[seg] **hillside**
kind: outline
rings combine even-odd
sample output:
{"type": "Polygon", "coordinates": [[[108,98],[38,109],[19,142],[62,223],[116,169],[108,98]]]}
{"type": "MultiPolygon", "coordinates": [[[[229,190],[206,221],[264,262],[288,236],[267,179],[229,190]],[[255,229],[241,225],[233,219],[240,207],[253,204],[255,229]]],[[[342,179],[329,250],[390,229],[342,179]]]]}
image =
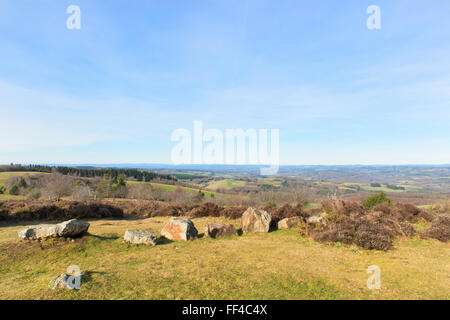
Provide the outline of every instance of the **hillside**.
{"type": "MultiPolygon", "coordinates": [[[[320,244],[298,235],[295,230],[279,231],[263,234],[254,234],[217,240],[204,237],[190,242],[170,241],[154,247],[142,246],[128,246],[121,241],[126,229],[144,229],[158,234],[168,218],[158,217],[138,220],[107,220],[91,221],[90,235],[74,240],[48,240],[41,243],[18,241],[17,232],[23,225],[1,224],[0,236],[0,295],[5,299],[449,299],[450,250],[447,244],[432,240],[423,240],[416,238],[395,243],[397,250],[386,252],[365,251],[359,248],[320,244]],[[49,280],[73,264],[90,271],[89,277],[82,285],[81,290],[52,290],[48,288],[49,280]],[[367,267],[374,264],[381,267],[382,290],[371,291],[366,288],[367,267]],[[21,263],[26,258],[27,264],[21,263]]],[[[202,230],[205,223],[228,222],[238,226],[238,221],[219,218],[199,218],[193,220],[198,229],[202,230]]]]}

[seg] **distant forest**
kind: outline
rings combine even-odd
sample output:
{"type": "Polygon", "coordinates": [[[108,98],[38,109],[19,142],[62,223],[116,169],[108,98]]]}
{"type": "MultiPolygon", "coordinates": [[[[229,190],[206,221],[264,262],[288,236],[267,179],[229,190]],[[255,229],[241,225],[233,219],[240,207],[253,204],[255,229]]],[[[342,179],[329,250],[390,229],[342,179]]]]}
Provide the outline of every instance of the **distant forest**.
{"type": "Polygon", "coordinates": [[[165,174],[159,174],[149,171],[135,169],[115,168],[98,168],[90,167],[86,168],[58,166],[30,165],[25,166],[18,164],[10,164],[12,165],[0,166],[0,171],[25,171],[51,173],[54,170],[62,174],[89,178],[96,177],[101,177],[108,175],[113,178],[116,178],[123,174],[128,178],[133,178],[139,181],[143,181],[147,182],[156,179],[161,179],[177,181],[176,176],[165,174]]]}

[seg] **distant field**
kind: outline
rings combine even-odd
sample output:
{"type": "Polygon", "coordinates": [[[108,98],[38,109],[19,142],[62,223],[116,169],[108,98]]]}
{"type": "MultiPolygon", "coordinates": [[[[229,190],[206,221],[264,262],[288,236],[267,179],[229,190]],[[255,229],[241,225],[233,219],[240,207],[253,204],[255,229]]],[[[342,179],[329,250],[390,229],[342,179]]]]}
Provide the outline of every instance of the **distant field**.
{"type": "Polygon", "coordinates": [[[230,190],[236,187],[244,187],[249,190],[258,190],[259,186],[262,185],[277,187],[281,187],[281,180],[278,178],[258,178],[254,180],[248,181],[244,181],[235,179],[231,179],[227,179],[219,180],[210,182],[207,186],[208,189],[213,190],[221,189],[230,190]]]}
{"type": "Polygon", "coordinates": [[[216,218],[205,218],[193,219],[201,238],[190,242],[170,241],[154,247],[127,245],[122,242],[124,231],[128,229],[144,229],[158,234],[168,218],[160,217],[141,220],[103,220],[91,221],[90,234],[74,241],[66,240],[46,240],[42,242],[42,250],[38,242],[18,240],[17,233],[24,226],[0,224],[0,296],[4,299],[331,299],[450,299],[450,248],[447,244],[432,240],[411,239],[394,243],[396,249],[388,252],[368,251],[359,248],[321,244],[299,235],[296,230],[278,231],[265,234],[249,234],[216,240],[204,237],[202,233],[205,223],[228,222],[238,226],[239,221],[216,218]],[[48,283],[53,277],[64,272],[71,265],[77,265],[83,270],[89,270],[92,274],[83,282],[80,291],[48,289],[48,283]],[[371,291],[366,287],[367,275],[366,268],[376,264],[381,270],[381,289],[371,291]]]}
{"type": "Polygon", "coordinates": [[[221,188],[226,189],[231,189],[235,187],[241,186],[245,186],[246,185],[245,181],[241,181],[232,179],[225,179],[223,180],[213,181],[210,183],[209,183],[207,187],[211,190],[216,190],[221,188]]]}
{"type": "Polygon", "coordinates": [[[39,174],[43,174],[40,172],[28,172],[19,171],[15,172],[0,172],[0,186],[5,186],[6,181],[11,177],[16,176],[30,175],[39,174]]]}
{"type": "MultiPolygon", "coordinates": [[[[7,180],[12,177],[17,176],[21,176],[29,174],[30,175],[39,174],[43,174],[39,172],[26,172],[18,171],[16,172],[0,172],[0,186],[5,186],[7,180]]],[[[0,201],[3,201],[13,199],[20,200],[18,199],[23,199],[26,197],[22,196],[16,196],[6,193],[4,194],[0,194],[0,201]]]]}
{"type": "Polygon", "coordinates": [[[272,185],[278,187],[281,185],[281,180],[278,178],[258,178],[257,181],[262,184],[267,184],[272,185]]]}
{"type": "Polygon", "coordinates": [[[26,198],[23,196],[18,196],[6,194],[0,194],[0,201],[11,200],[21,200],[26,198]]]}
{"type": "Polygon", "coordinates": [[[381,187],[373,187],[369,184],[353,183],[344,183],[341,185],[348,186],[354,186],[358,185],[363,191],[380,192],[410,192],[419,192],[423,189],[420,187],[411,185],[401,184],[396,185],[396,186],[405,188],[405,190],[397,190],[388,188],[385,184],[381,184],[381,187]]]}
{"type": "MultiPolygon", "coordinates": [[[[309,201],[319,201],[333,195],[337,196],[343,199],[360,200],[375,192],[384,192],[395,201],[406,199],[411,203],[420,204],[431,204],[447,198],[450,193],[450,188],[447,181],[447,173],[441,178],[435,178],[425,183],[427,177],[411,175],[394,183],[387,184],[405,188],[402,191],[386,187],[387,182],[379,179],[380,187],[373,187],[369,182],[352,182],[345,181],[341,182],[320,180],[304,180],[299,178],[285,177],[255,177],[243,180],[238,178],[246,172],[226,173],[220,173],[192,171],[178,171],[172,174],[189,174],[193,176],[193,181],[188,178],[181,181],[194,187],[181,187],[186,192],[197,192],[200,188],[207,196],[211,196],[219,190],[224,190],[227,198],[232,197],[238,194],[255,193],[260,191],[291,192],[290,185],[294,188],[300,186],[305,192],[310,194],[309,201]],[[217,176],[224,175],[224,179],[206,182],[200,178],[212,175],[217,176]],[[193,186],[198,186],[198,190],[193,186]]],[[[5,184],[9,177],[31,174],[38,174],[38,172],[22,172],[0,172],[0,186],[5,184]]],[[[149,182],[154,186],[171,192],[175,190],[178,186],[155,182],[149,182]]],[[[20,196],[4,195],[0,195],[0,200],[15,199],[24,199],[20,196]]],[[[127,184],[142,183],[130,179],[127,184]]],[[[353,178],[349,176],[349,181],[353,178]]]]}
{"type": "MultiPolygon", "coordinates": [[[[153,186],[161,188],[164,190],[169,191],[174,191],[179,186],[175,185],[171,185],[159,183],[149,182],[129,181],[127,181],[128,184],[147,183],[153,186]]],[[[181,186],[180,186],[184,191],[189,192],[196,192],[196,193],[200,190],[187,187],[181,186]]],[[[211,192],[203,190],[201,191],[205,193],[205,195],[210,196],[214,194],[214,192],[211,192]]]]}

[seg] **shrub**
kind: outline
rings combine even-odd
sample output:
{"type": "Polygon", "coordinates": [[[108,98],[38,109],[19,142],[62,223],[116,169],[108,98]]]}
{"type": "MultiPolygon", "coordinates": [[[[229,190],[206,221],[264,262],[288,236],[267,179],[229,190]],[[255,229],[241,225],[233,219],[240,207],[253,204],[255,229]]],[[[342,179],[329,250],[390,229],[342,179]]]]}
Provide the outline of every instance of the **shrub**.
{"type": "Polygon", "coordinates": [[[373,187],[377,188],[381,187],[381,184],[379,183],[371,183],[370,186],[373,187]]]}
{"type": "Polygon", "coordinates": [[[237,219],[241,218],[243,214],[247,208],[243,206],[233,206],[231,207],[225,207],[224,206],[222,215],[227,218],[230,219],[237,219]]]}
{"type": "Polygon", "coordinates": [[[195,194],[193,201],[199,203],[197,202],[202,202],[203,198],[204,200],[205,194],[205,193],[200,190],[199,190],[196,195],[195,194]]]}
{"type": "Polygon", "coordinates": [[[303,205],[299,204],[292,206],[288,204],[287,204],[280,207],[272,208],[274,207],[266,207],[263,209],[267,211],[271,214],[272,222],[277,223],[277,222],[286,218],[289,218],[298,216],[302,217],[306,217],[306,213],[305,215],[303,208],[303,205]]]}
{"type": "Polygon", "coordinates": [[[9,190],[9,194],[12,195],[19,195],[19,187],[17,185],[13,185],[9,190]]]}
{"type": "Polygon", "coordinates": [[[376,206],[371,212],[356,202],[344,201],[334,201],[330,200],[322,202],[322,211],[326,213],[323,217],[323,223],[302,223],[300,230],[302,234],[311,236],[316,241],[334,243],[339,242],[345,244],[350,244],[354,243],[365,249],[387,250],[391,249],[394,238],[398,236],[407,237],[414,235],[414,230],[407,220],[400,215],[395,213],[385,202],[376,206]]]}
{"type": "Polygon", "coordinates": [[[269,201],[267,202],[266,202],[265,206],[272,207],[270,208],[275,208],[277,206],[276,203],[269,201]]]}
{"type": "Polygon", "coordinates": [[[35,192],[30,192],[26,197],[27,200],[37,200],[41,197],[41,193],[37,191],[33,191],[35,192]]]}
{"type": "Polygon", "coordinates": [[[1,186],[0,187],[0,194],[4,194],[6,191],[5,187],[1,186]]]}
{"type": "Polygon", "coordinates": [[[442,214],[435,218],[432,223],[431,227],[421,233],[421,237],[426,238],[433,238],[438,240],[442,242],[448,242],[450,239],[450,214],[442,214]]]}
{"type": "Polygon", "coordinates": [[[27,187],[27,183],[25,181],[23,177],[21,177],[19,181],[18,186],[20,188],[25,188],[27,187]]]}
{"type": "Polygon", "coordinates": [[[387,184],[386,187],[392,190],[406,190],[405,187],[400,186],[392,185],[387,184]]]}
{"type": "Polygon", "coordinates": [[[419,221],[419,220],[423,220],[431,222],[435,217],[434,215],[411,204],[408,204],[398,203],[393,207],[393,212],[401,216],[409,222],[411,223],[415,223],[419,221]]]}
{"type": "Polygon", "coordinates": [[[211,217],[217,217],[221,216],[222,212],[222,210],[217,204],[211,203],[205,203],[202,205],[195,205],[192,209],[188,211],[186,215],[193,218],[204,217],[210,216],[211,217]]]}
{"type": "Polygon", "coordinates": [[[13,220],[20,221],[43,220],[51,220],[64,221],[76,218],[79,219],[85,219],[92,218],[96,219],[103,218],[123,218],[123,210],[117,207],[100,203],[93,203],[87,204],[74,201],[62,201],[58,202],[48,201],[37,201],[29,202],[23,201],[11,200],[4,202],[0,202],[0,220],[13,220]]]}
{"type": "Polygon", "coordinates": [[[322,208],[322,212],[324,212],[330,215],[337,215],[341,216],[345,215],[347,216],[353,213],[363,214],[366,210],[360,203],[353,201],[331,200],[323,201],[321,203],[322,208]]]}
{"type": "Polygon", "coordinates": [[[370,197],[362,201],[363,206],[367,209],[370,210],[374,208],[377,205],[384,203],[388,204],[390,207],[392,204],[392,203],[390,199],[388,198],[384,192],[383,192],[372,195],[371,197],[370,197]]]}
{"type": "Polygon", "coordinates": [[[447,200],[443,202],[438,204],[432,205],[429,209],[432,213],[439,214],[446,213],[450,213],[450,200],[447,200]]]}

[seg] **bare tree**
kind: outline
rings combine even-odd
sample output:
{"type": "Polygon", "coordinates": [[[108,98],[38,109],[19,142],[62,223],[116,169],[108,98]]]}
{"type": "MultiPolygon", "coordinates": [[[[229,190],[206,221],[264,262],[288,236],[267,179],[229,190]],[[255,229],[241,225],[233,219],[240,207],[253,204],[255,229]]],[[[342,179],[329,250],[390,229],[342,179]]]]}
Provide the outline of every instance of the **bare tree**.
{"type": "Polygon", "coordinates": [[[127,186],[127,196],[130,198],[140,200],[154,200],[155,198],[154,191],[151,185],[147,183],[135,183],[137,184],[132,184],[127,186]]]}
{"type": "Polygon", "coordinates": [[[185,200],[185,196],[186,196],[184,191],[180,186],[176,186],[178,187],[172,192],[172,201],[174,202],[183,203],[185,200]]]}
{"type": "Polygon", "coordinates": [[[45,185],[43,189],[43,193],[48,199],[53,200],[59,201],[63,196],[68,196],[72,194],[73,186],[74,179],[72,177],[64,175],[54,170],[53,172],[46,177],[46,181],[45,185]]]}
{"type": "Polygon", "coordinates": [[[86,201],[93,200],[94,197],[93,192],[90,187],[81,185],[82,186],[76,186],[73,191],[73,199],[75,200],[82,201],[86,201]]]}

